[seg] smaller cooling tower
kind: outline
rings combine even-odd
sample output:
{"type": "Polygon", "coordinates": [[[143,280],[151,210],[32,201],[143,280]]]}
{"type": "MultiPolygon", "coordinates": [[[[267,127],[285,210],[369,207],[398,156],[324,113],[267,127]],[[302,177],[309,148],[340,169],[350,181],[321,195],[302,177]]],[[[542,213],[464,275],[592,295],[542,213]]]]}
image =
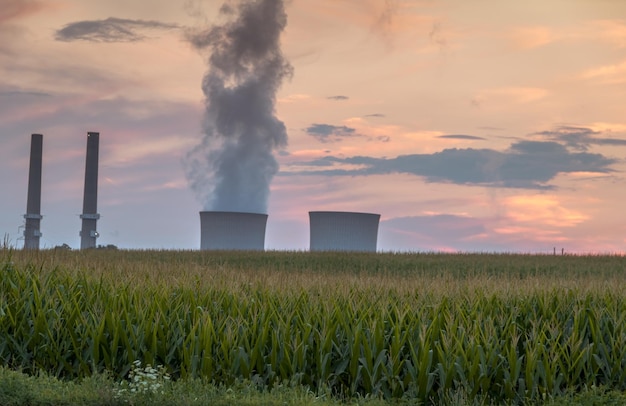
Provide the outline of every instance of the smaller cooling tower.
{"type": "Polygon", "coordinates": [[[321,211],[309,211],[310,225],[310,251],[349,251],[376,252],[378,229],[380,214],[349,212],[321,211]]]}
{"type": "Polygon", "coordinates": [[[246,250],[263,251],[265,243],[265,232],[268,214],[235,212],[215,211],[204,211],[200,212],[201,230],[201,250],[246,250]]]}

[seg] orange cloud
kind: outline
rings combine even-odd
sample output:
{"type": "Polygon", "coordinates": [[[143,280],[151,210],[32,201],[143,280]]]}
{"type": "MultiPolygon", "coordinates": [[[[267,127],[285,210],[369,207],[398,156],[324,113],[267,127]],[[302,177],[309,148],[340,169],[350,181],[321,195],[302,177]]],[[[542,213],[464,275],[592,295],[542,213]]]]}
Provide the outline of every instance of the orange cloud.
{"type": "Polygon", "coordinates": [[[602,40],[613,44],[619,47],[626,47],[626,22],[618,20],[599,20],[591,22],[589,25],[592,31],[596,37],[602,40]]]}
{"type": "Polygon", "coordinates": [[[278,103],[295,103],[303,101],[308,101],[312,98],[311,95],[305,94],[290,94],[278,99],[278,103]]]}
{"type": "Polygon", "coordinates": [[[530,87],[504,87],[498,88],[484,90],[474,97],[473,102],[474,103],[479,106],[485,103],[501,105],[505,105],[508,103],[525,104],[535,102],[544,98],[549,94],[548,90],[542,88],[530,87]]]}
{"type": "Polygon", "coordinates": [[[626,23],[622,20],[595,20],[587,22],[582,25],[578,24],[561,27],[534,26],[518,27],[510,29],[506,36],[516,49],[526,50],[540,47],[558,41],[567,41],[577,43],[587,41],[598,41],[610,44],[621,48],[626,47],[626,23]]]}
{"type": "Polygon", "coordinates": [[[2,5],[0,8],[0,23],[5,23],[11,20],[19,19],[36,13],[49,6],[38,0],[3,0],[2,5]]]}
{"type": "Polygon", "coordinates": [[[391,44],[396,36],[403,33],[414,32],[422,28],[426,34],[437,20],[434,16],[420,14],[421,7],[413,1],[389,0],[327,0],[301,4],[303,15],[307,15],[309,20],[324,22],[341,27],[353,26],[366,30],[382,39],[386,44],[391,44]]]}
{"type": "Polygon", "coordinates": [[[173,190],[171,189],[179,190],[183,190],[189,188],[188,182],[183,178],[177,180],[164,182],[160,184],[155,184],[143,187],[141,190],[145,192],[149,192],[163,190],[173,190]]]}
{"type": "Polygon", "coordinates": [[[533,228],[539,228],[543,226],[547,226],[560,228],[565,227],[572,227],[588,219],[588,216],[580,212],[563,207],[557,196],[543,195],[519,195],[507,198],[504,202],[507,213],[507,217],[516,222],[520,223],[533,224],[533,228]]]}
{"type": "Polygon", "coordinates": [[[537,26],[535,27],[524,27],[514,28],[509,35],[516,48],[521,49],[530,49],[540,47],[556,40],[557,38],[554,32],[548,27],[537,26]]]}
{"type": "Polygon", "coordinates": [[[543,229],[540,227],[504,226],[494,228],[493,232],[500,236],[517,237],[521,240],[526,240],[526,243],[531,242],[546,242],[553,243],[571,241],[569,237],[561,235],[560,231],[554,230],[543,229]]]}
{"type": "Polygon", "coordinates": [[[595,131],[606,133],[616,132],[617,133],[626,133],[626,122],[622,123],[613,123],[601,122],[597,122],[587,126],[588,127],[595,131]]]}
{"type": "Polygon", "coordinates": [[[626,82],[626,60],[620,61],[620,63],[602,66],[585,71],[581,76],[581,78],[586,79],[597,79],[606,84],[613,84],[622,83],[626,82]]]}

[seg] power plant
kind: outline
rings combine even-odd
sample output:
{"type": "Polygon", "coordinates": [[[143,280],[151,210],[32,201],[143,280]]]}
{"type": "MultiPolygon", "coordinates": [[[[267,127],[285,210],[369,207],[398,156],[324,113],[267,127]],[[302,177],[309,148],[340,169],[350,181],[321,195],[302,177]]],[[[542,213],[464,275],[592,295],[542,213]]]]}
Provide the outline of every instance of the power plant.
{"type": "MultiPolygon", "coordinates": [[[[310,251],[377,252],[377,238],[380,214],[353,212],[329,211],[309,211],[310,227],[310,251]]],[[[201,238],[200,250],[242,250],[263,251],[265,247],[265,234],[268,215],[260,213],[227,211],[200,211],[201,238]]],[[[80,249],[95,248],[98,236],[97,223],[100,217],[97,210],[98,184],[99,132],[88,132],[87,141],[85,170],[82,221],[80,249]]],[[[42,162],[43,134],[32,134],[31,141],[27,204],[24,231],[24,249],[39,249],[41,234],[40,230],[41,214],[42,162]]]]}
{"type": "Polygon", "coordinates": [[[41,211],[42,160],[43,142],[43,134],[31,134],[31,140],[30,159],[26,215],[24,215],[25,220],[24,237],[24,249],[39,249],[40,243],[41,231],[40,233],[41,211]]]}
{"type": "Polygon", "coordinates": [[[377,246],[377,239],[380,214],[351,212],[325,211],[309,211],[310,227],[310,251],[344,251],[367,252],[376,252],[377,246]]]}
{"type": "MultiPolygon", "coordinates": [[[[200,212],[200,250],[264,250],[267,219],[267,207],[271,181],[279,170],[279,163],[274,153],[287,146],[287,128],[276,114],[277,92],[283,81],[293,73],[293,68],[281,50],[280,37],[288,22],[283,0],[264,0],[253,2],[244,2],[220,9],[228,19],[224,24],[189,33],[187,39],[194,48],[210,55],[206,61],[207,69],[202,81],[202,90],[206,98],[201,141],[185,156],[186,176],[190,185],[200,199],[205,211],[200,212]]],[[[355,251],[376,252],[380,214],[330,211],[310,211],[310,251],[355,251]]],[[[88,132],[85,167],[83,206],[81,215],[80,249],[97,248],[97,223],[100,218],[97,208],[98,188],[99,132],[88,132]]],[[[33,133],[25,232],[25,248],[39,248],[40,222],[42,135],[33,133]]]]}
{"type": "Polygon", "coordinates": [[[96,223],[100,216],[97,212],[98,173],[99,139],[99,132],[88,132],[86,155],[83,206],[83,213],[79,216],[82,220],[82,228],[80,232],[81,242],[81,249],[96,248],[96,240],[99,235],[97,231],[96,223]]]}
{"type": "MultiPolygon", "coordinates": [[[[284,0],[262,0],[223,6],[220,11],[225,19],[223,24],[190,31],[185,37],[193,48],[209,56],[206,60],[207,69],[202,79],[202,91],[205,97],[201,139],[183,160],[187,179],[205,211],[200,211],[200,250],[264,250],[267,219],[267,209],[271,181],[279,171],[279,163],[276,156],[287,144],[287,126],[276,114],[277,93],[282,83],[293,74],[293,68],[283,53],[280,38],[287,25],[287,15],[284,0]]],[[[376,251],[380,214],[363,213],[310,211],[310,250],[355,251],[376,251]]],[[[80,249],[97,248],[97,223],[100,218],[97,208],[98,186],[99,132],[88,132],[87,143],[81,232],[80,249]]],[[[25,233],[27,247],[39,247],[39,207],[41,176],[41,137],[37,148],[34,134],[31,155],[31,173],[25,233]]]]}
{"type": "Polygon", "coordinates": [[[268,214],[221,211],[200,211],[201,233],[201,250],[244,250],[263,251],[265,246],[265,233],[268,214]]]}

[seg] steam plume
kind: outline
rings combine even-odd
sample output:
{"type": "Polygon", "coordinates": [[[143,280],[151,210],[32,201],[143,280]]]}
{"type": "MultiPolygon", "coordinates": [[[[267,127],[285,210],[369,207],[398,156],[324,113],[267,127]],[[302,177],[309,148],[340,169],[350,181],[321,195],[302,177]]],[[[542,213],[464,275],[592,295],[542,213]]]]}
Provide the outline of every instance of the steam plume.
{"type": "Polygon", "coordinates": [[[188,154],[184,162],[188,181],[206,210],[253,212],[266,213],[270,182],[278,170],[278,164],[273,154],[274,150],[287,145],[287,135],[285,125],[275,115],[276,92],[284,79],[292,74],[292,67],[282,54],[280,47],[280,35],[288,22],[282,0],[240,0],[235,2],[227,1],[220,9],[221,14],[229,20],[225,23],[200,31],[188,33],[188,39],[198,51],[211,51],[208,60],[208,72],[204,75],[202,87],[205,97],[204,134],[201,143],[188,154]]]}

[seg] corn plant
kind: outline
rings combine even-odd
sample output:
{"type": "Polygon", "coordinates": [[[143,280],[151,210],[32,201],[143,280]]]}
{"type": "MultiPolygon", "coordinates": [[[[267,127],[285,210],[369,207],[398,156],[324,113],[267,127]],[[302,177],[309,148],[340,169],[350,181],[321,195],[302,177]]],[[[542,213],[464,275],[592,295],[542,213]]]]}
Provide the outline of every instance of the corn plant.
{"type": "MultiPolygon", "coordinates": [[[[373,396],[435,403],[456,390],[466,394],[469,398],[521,404],[595,386],[626,390],[626,307],[622,258],[592,258],[604,268],[595,275],[583,267],[565,278],[552,257],[450,256],[344,256],[336,254],[253,253],[229,254],[142,252],[115,252],[101,259],[102,253],[43,252],[29,253],[1,251],[0,264],[0,362],[32,374],[41,371],[63,378],[83,377],[107,370],[120,381],[139,376],[140,365],[162,365],[172,379],[199,378],[228,386],[245,379],[264,389],[283,384],[304,385],[315,391],[327,391],[339,397],[373,396]]],[[[585,267],[593,262],[580,258],[585,267]]],[[[565,267],[574,266],[567,257],[565,267]]]]}

